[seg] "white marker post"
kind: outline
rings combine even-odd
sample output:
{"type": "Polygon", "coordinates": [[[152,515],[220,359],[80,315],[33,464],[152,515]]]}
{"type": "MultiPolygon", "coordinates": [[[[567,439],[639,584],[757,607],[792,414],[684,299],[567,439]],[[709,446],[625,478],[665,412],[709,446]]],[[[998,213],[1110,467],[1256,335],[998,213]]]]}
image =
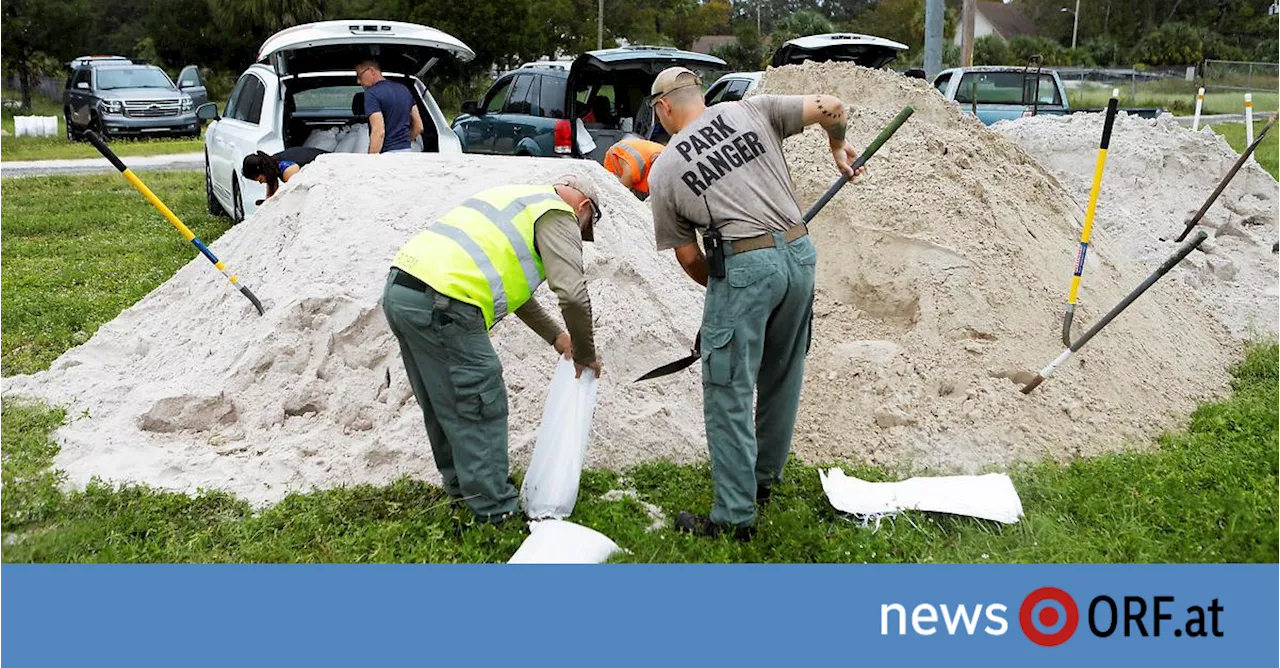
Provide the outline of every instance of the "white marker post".
{"type": "Polygon", "coordinates": [[[1254,142],[1253,110],[1252,93],[1245,93],[1245,106],[1246,146],[1250,145],[1254,142]]]}
{"type": "Polygon", "coordinates": [[[1205,89],[1201,87],[1197,90],[1195,106],[1193,124],[1193,131],[1198,131],[1203,106],[1205,89]]]}

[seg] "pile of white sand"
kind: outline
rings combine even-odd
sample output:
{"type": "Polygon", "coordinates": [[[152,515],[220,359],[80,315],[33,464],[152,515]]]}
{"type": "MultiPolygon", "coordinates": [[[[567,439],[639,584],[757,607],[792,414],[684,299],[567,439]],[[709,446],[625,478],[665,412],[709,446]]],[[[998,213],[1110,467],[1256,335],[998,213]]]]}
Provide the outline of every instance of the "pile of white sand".
{"type": "MultiPolygon", "coordinates": [[[[1170,117],[1148,120],[1121,114],[1115,123],[1095,215],[1095,229],[1106,229],[1108,241],[1154,270],[1176,247],[1174,241],[1240,156],[1218,135],[1207,129],[1197,133],[1180,126],[1170,117]]],[[[1278,288],[1277,256],[1271,252],[1277,237],[1277,182],[1253,160],[1246,163],[1203,218],[1198,228],[1210,232],[1210,239],[1171,274],[1189,290],[1204,298],[1205,305],[1237,335],[1244,338],[1277,332],[1278,288]]],[[[1045,166],[1073,196],[1082,210],[1087,205],[1103,121],[1103,114],[1078,114],[1065,117],[1044,116],[999,123],[992,129],[1013,140],[1045,166]]]]}
{"type": "MultiPolygon", "coordinates": [[[[698,367],[657,381],[632,384],[641,373],[685,354],[700,321],[702,292],[667,254],[655,253],[648,210],[594,163],[519,158],[331,155],[316,161],[246,222],[219,238],[214,249],[265,301],[263,318],[200,257],[42,374],[8,379],[6,394],[32,395],[69,406],[75,419],[55,433],[62,447],[55,464],[77,485],[93,477],[176,489],[219,488],[261,503],[314,487],[389,482],[403,475],[437,481],[420,417],[378,302],[395,249],[425,225],[478,190],[505,183],[545,183],[567,168],[590,175],[601,188],[606,216],[586,254],[599,346],[604,364],[587,465],[619,468],[656,457],[686,462],[705,457],[698,367]]],[[[775,92],[837,92],[854,108],[850,136],[865,142],[906,102],[918,113],[870,165],[871,175],[837,196],[812,227],[820,252],[816,326],[795,450],[806,461],[848,460],[968,471],[1021,458],[1092,453],[1178,425],[1198,400],[1222,391],[1235,343],[1182,288],[1158,285],[1054,378],[1028,397],[1009,378],[1039,367],[1060,353],[1059,328],[1081,215],[1065,191],[1017,146],[962,116],[922,82],[850,66],[809,64],[769,71],[763,86],[775,92]]],[[[510,388],[512,461],[527,465],[555,357],[550,348],[513,317],[492,332],[510,388]]],[[[1147,274],[1103,240],[1088,269],[1077,326],[1086,328],[1147,274]]],[[[813,128],[787,145],[802,205],[814,201],[835,176],[822,134],[813,128]]],[[[538,297],[553,309],[553,298],[544,286],[538,297]]]]}

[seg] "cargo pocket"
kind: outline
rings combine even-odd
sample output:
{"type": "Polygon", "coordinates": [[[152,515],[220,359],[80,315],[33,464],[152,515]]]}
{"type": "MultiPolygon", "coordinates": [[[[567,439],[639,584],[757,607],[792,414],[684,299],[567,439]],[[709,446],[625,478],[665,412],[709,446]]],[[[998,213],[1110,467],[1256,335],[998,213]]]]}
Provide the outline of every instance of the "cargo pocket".
{"type": "Polygon", "coordinates": [[[808,237],[803,237],[788,244],[788,251],[791,255],[792,259],[798,264],[804,266],[809,266],[816,265],[817,259],[816,247],[808,237]]]}
{"type": "Polygon", "coordinates": [[[709,329],[703,335],[703,347],[702,351],[703,375],[705,381],[713,385],[728,386],[732,378],[733,362],[733,353],[731,343],[735,331],[731,328],[709,329]]]}
{"type": "Polygon", "coordinates": [[[498,418],[507,415],[508,408],[506,393],[501,374],[486,366],[464,366],[458,365],[450,367],[450,375],[454,388],[457,412],[464,419],[475,421],[498,418]]]}

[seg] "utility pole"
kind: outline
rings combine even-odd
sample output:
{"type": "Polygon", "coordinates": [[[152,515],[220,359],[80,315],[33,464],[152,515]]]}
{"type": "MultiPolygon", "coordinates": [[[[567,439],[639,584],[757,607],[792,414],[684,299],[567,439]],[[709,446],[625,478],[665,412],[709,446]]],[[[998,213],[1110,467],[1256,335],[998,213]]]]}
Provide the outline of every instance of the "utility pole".
{"type": "Polygon", "coordinates": [[[926,0],[925,19],[924,66],[927,80],[931,81],[942,70],[943,28],[943,21],[945,9],[943,0],[926,0]]]}
{"type": "Polygon", "coordinates": [[[757,0],[756,5],[757,31],[757,35],[760,35],[761,31],[761,5],[764,0],[757,0]]]}
{"type": "Polygon", "coordinates": [[[597,50],[603,49],[603,31],[604,9],[604,0],[598,0],[597,32],[597,50]]]}
{"type": "Polygon", "coordinates": [[[973,63],[974,33],[974,27],[976,12],[976,0],[964,0],[962,10],[962,35],[961,58],[961,66],[966,67],[971,67],[973,63]]]}

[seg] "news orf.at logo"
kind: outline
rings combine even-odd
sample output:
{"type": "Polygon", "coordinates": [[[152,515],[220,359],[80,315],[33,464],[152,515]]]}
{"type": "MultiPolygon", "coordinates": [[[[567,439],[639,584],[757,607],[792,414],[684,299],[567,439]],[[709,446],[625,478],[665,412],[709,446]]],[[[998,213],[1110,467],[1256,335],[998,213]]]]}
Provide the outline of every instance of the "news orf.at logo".
{"type": "MultiPolygon", "coordinates": [[[[1148,596],[1134,595],[1114,596],[1100,593],[1088,599],[1088,606],[1081,607],[1069,593],[1057,587],[1038,587],[1025,597],[1017,608],[1018,627],[1030,642],[1042,647],[1058,647],[1074,637],[1078,630],[1098,639],[1131,638],[1219,638],[1225,635],[1220,626],[1224,606],[1214,597],[1208,605],[1178,606],[1173,596],[1163,595],[1148,596]]],[[[913,605],[895,602],[880,605],[880,636],[1005,636],[1010,627],[1008,620],[1014,608],[1001,601],[967,601],[963,602],[920,602],[913,605]]]]}
{"type": "Polygon", "coordinates": [[[1027,638],[1040,646],[1057,646],[1067,641],[1076,631],[1079,621],[1079,611],[1073,598],[1063,590],[1053,587],[1042,587],[1029,594],[1023,601],[1019,611],[1019,624],[1027,638]]]}

